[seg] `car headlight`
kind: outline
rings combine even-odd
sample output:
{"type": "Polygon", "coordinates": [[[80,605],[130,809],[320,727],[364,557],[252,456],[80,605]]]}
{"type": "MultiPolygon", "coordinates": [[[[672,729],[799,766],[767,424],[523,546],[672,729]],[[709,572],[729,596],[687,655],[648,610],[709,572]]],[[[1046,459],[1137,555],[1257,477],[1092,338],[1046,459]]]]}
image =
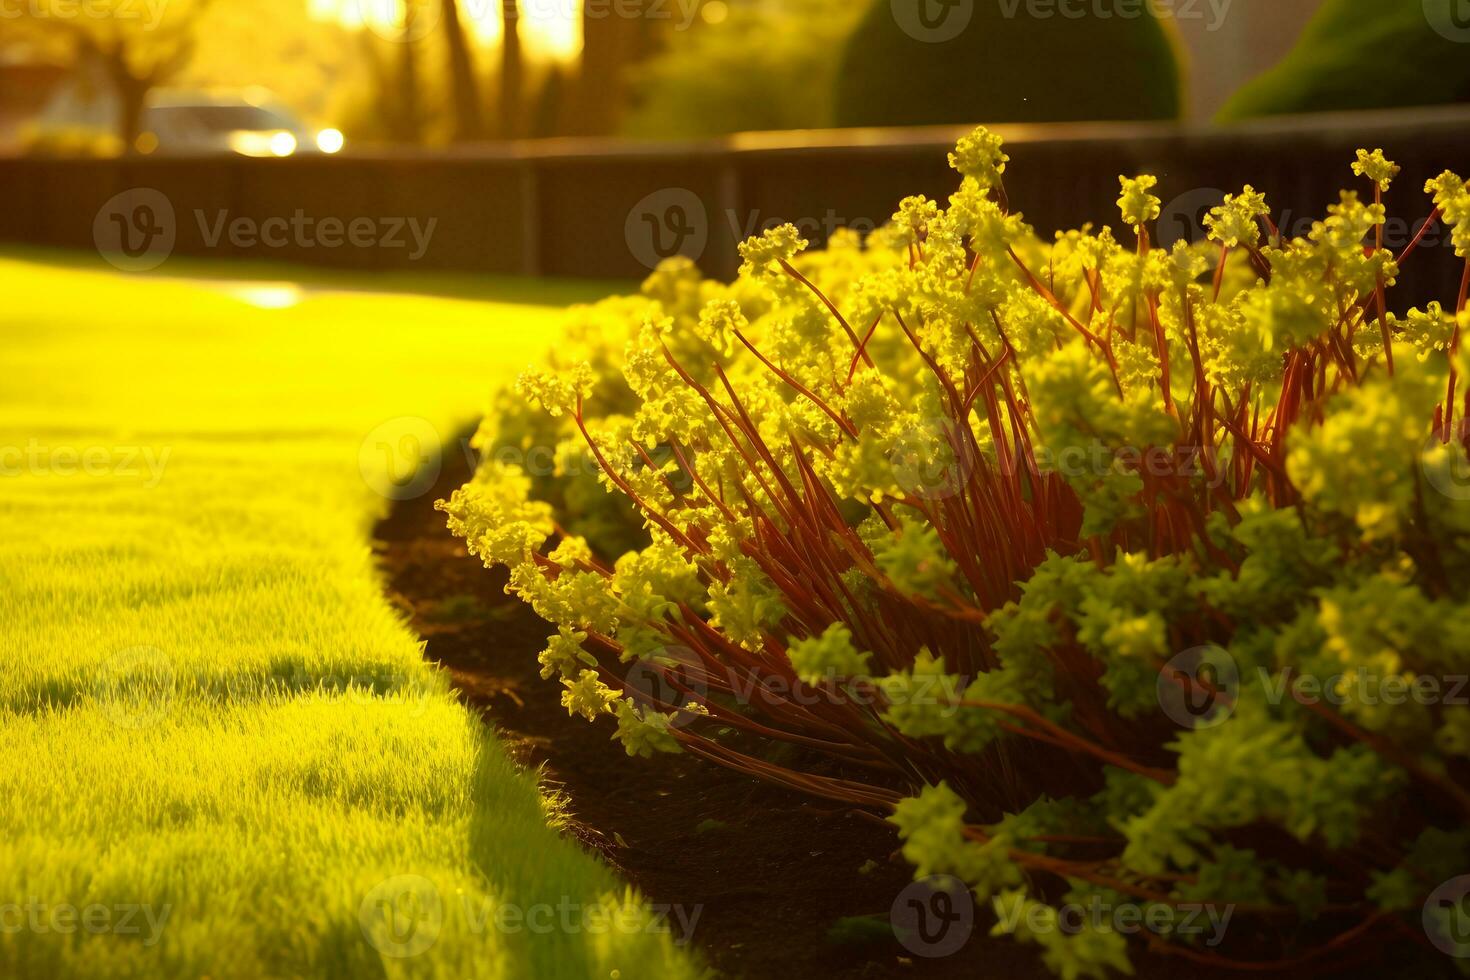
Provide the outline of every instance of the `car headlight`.
{"type": "Polygon", "coordinates": [[[272,154],[278,157],[287,157],[295,153],[298,143],[294,135],[285,131],[280,131],[273,134],[270,138],[269,146],[272,154]]]}

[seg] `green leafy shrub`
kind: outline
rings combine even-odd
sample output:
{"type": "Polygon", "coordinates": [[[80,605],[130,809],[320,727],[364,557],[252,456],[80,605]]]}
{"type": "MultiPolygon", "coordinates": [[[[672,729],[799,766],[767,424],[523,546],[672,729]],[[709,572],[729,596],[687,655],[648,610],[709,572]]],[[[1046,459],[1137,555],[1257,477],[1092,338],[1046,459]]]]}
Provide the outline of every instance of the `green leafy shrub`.
{"type": "Polygon", "coordinates": [[[832,125],[832,96],[836,60],[832,52],[841,48],[864,8],[851,0],[768,0],[729,4],[729,18],[719,25],[699,26],[677,37],[663,52],[632,70],[635,104],[623,128],[630,135],[646,138],[695,138],[743,131],[818,128],[832,125]]]}
{"type": "MultiPolygon", "coordinates": [[[[640,298],[596,308],[609,325],[594,360],[526,373],[518,391],[579,435],[606,491],[637,506],[648,542],[613,561],[559,523],[519,470],[493,458],[441,508],[476,556],[510,568],[510,589],[557,627],[540,659],[571,713],[611,721],[630,756],[683,751],[795,789],[888,815],[918,876],[955,875],[1064,977],[1128,969],[1129,939],[1109,921],[1066,922],[1066,907],[1136,903],[1156,922],[1140,941],[1201,964],[1329,967],[1367,945],[1417,935],[1426,895],[1470,865],[1470,714],[1450,689],[1470,668],[1470,487],[1462,333],[1470,323],[1470,191],[1449,172],[1428,187],[1468,269],[1453,306],[1388,314],[1390,289],[1416,244],[1396,256],[1381,248],[1382,192],[1398,170],[1378,152],[1358,157],[1374,203],[1347,191],[1305,238],[1281,241],[1263,196],[1246,187],[1208,215],[1209,241],[1154,249],[1148,230],[1161,211],[1153,177],[1123,178],[1119,205],[1134,246],[1090,226],[1042,240],[1005,204],[1001,142],[980,129],[950,157],[963,182],[947,206],[911,197],[862,250],[848,237],[817,258],[789,225],[745,243],[740,279],[730,287],[702,282],[687,264],[662,268],[640,298]],[[1181,925],[1201,905],[1238,924],[1209,941],[1181,925]]],[[[1453,908],[1430,903],[1428,922],[1446,928],[1453,908]]]]}
{"type": "Polygon", "coordinates": [[[1295,46],[1279,64],[1247,84],[1231,98],[1219,115],[1224,121],[1278,114],[1369,109],[1470,102],[1470,61],[1465,44],[1470,41],[1470,25],[1456,7],[1460,0],[1327,0],[1306,28],[1295,46]],[[1365,63],[1373,66],[1371,73],[1360,70],[1365,63]]]}
{"type": "Polygon", "coordinates": [[[1182,108],[1175,38],[1149,10],[1140,7],[1136,18],[1073,9],[1071,16],[1031,17],[1025,4],[987,3],[951,7],[950,18],[969,18],[957,35],[944,41],[923,36],[923,22],[903,23],[894,6],[885,0],[872,4],[845,47],[837,80],[834,123],[839,126],[863,126],[1177,118],[1182,108]]]}

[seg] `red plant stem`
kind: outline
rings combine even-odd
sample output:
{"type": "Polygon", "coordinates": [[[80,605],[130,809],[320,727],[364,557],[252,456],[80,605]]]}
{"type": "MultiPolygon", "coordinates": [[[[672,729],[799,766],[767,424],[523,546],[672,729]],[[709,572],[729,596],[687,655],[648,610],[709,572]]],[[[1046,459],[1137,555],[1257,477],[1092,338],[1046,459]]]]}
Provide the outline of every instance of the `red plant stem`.
{"type": "MultiPolygon", "coordinates": [[[[1082,751],[1112,765],[1143,775],[1164,785],[1172,785],[1176,778],[1174,773],[1140,765],[1124,756],[1102,748],[1050,721],[1028,707],[995,702],[966,700],[956,703],[956,707],[990,710],[1013,716],[1037,727],[1051,736],[1052,743],[1082,751]]],[[[1016,733],[1039,739],[1039,734],[1018,727],[1010,727],[1016,733]]]]}
{"type": "Polygon", "coordinates": [[[1117,366],[1110,347],[1077,320],[1066,308],[1050,289],[1040,282],[1015,251],[1011,248],[1008,253],[1016,265],[1023,273],[1032,289],[1045,299],[1085,338],[1105,353],[1116,377],[1117,366]]]}
{"type": "Polygon", "coordinates": [[[1385,920],[1391,913],[1380,910],[1370,915],[1357,925],[1324,944],[1297,956],[1268,961],[1245,961],[1206,952],[1178,943],[1166,942],[1153,936],[1147,936],[1148,945],[1156,953],[1175,956],[1200,964],[1244,971],[1275,972],[1294,969],[1309,964],[1351,944],[1366,935],[1372,928],[1385,920]]]}
{"type": "Polygon", "coordinates": [[[1392,345],[1392,338],[1387,315],[1385,288],[1381,273],[1377,279],[1375,294],[1379,320],[1383,339],[1387,372],[1391,377],[1395,372],[1392,345]]]}
{"type": "Polygon", "coordinates": [[[818,396],[768,359],[737,329],[734,334],[748,350],[766,367],[781,380],[808,399],[830,417],[838,425],[841,430],[855,440],[858,436],[857,429],[844,417],[818,396]]]}
{"type": "Polygon", "coordinates": [[[1439,790],[1452,800],[1464,814],[1470,814],[1470,792],[1451,781],[1427,770],[1415,758],[1400,750],[1389,741],[1359,727],[1324,704],[1298,698],[1298,703],[1319,716],[1350,737],[1368,746],[1380,755],[1401,767],[1421,781],[1439,790]]]}
{"type": "Polygon", "coordinates": [[[826,307],[842,327],[858,352],[868,366],[873,367],[874,363],[850,325],[829,298],[798,270],[787,261],[782,259],[779,264],[785,272],[810,290],[826,307]]]}
{"type": "Polygon", "coordinates": [[[851,359],[847,376],[847,383],[851,383],[855,376],[858,365],[864,360],[868,344],[876,332],[883,318],[881,313],[873,322],[863,337],[858,350],[851,359]]]}
{"type": "Polygon", "coordinates": [[[1453,436],[1456,388],[1458,379],[1457,362],[1461,339],[1460,314],[1464,314],[1470,294],[1470,259],[1467,258],[1456,305],[1456,321],[1453,329],[1449,352],[1449,374],[1443,421],[1444,442],[1448,443],[1453,436]]]}
{"type": "Polygon", "coordinates": [[[575,423],[600,466],[613,482],[645,513],[684,547],[691,552],[699,552],[703,550],[684,533],[638,495],[615,470],[603,455],[588,432],[584,424],[581,398],[579,394],[573,418],[575,423]]]}
{"type": "Polygon", "coordinates": [[[1437,221],[1441,215],[1441,208],[1435,207],[1410,243],[1396,259],[1396,264],[1401,266],[1413,253],[1419,246],[1428,231],[1437,221]]]}
{"type": "Polygon", "coordinates": [[[1149,296],[1147,305],[1154,334],[1156,350],[1160,360],[1160,383],[1165,409],[1171,415],[1178,419],[1178,411],[1175,405],[1172,393],[1171,368],[1166,334],[1159,316],[1158,300],[1156,296],[1149,296]]]}

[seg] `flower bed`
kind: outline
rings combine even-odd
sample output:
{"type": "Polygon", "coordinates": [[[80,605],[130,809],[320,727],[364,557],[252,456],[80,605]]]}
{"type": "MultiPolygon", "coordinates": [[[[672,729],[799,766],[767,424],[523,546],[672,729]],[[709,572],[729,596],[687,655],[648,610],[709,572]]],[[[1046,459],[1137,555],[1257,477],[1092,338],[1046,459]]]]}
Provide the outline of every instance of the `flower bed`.
{"type": "MultiPolygon", "coordinates": [[[[1420,244],[1384,249],[1382,195],[1398,171],[1380,152],[1358,154],[1371,203],[1348,191],[1304,237],[1282,241],[1263,196],[1248,187],[1210,211],[1208,240],[1154,249],[1149,228],[1161,211],[1154,177],[1122,178],[1123,238],[1086,227],[1041,240],[1006,199],[1001,142],[979,130],[950,157],[963,182],[947,208],[913,197],[866,244],[846,235],[814,255],[789,225],[745,243],[740,279],[729,286],[702,280],[688,263],[666,263],[637,297],[589,308],[548,370],[528,372],[517,387],[546,417],[507,400],[479,436],[488,461],[442,508],[477,557],[510,568],[510,588],[557,628],[541,657],[544,677],[560,677],[568,711],[612,721],[629,755],[683,751],[807,793],[883,813],[898,827],[918,878],[957,878],[1065,977],[1128,970],[1131,941],[1202,963],[1247,967],[1341,966],[1372,944],[1402,943],[1407,956],[1457,950],[1455,880],[1466,868],[1470,717],[1452,691],[1470,656],[1470,520],[1463,334],[1470,266],[1440,306],[1391,314],[1393,282],[1420,244]],[[1148,928],[1122,929],[1114,917],[1066,919],[1071,908],[1132,905],[1148,911],[1148,928]],[[1223,910],[1229,933],[1186,930],[1183,915],[1196,908],[1223,910]]],[[[1461,258],[1470,258],[1470,192],[1448,172],[1427,188],[1461,258]]]]}

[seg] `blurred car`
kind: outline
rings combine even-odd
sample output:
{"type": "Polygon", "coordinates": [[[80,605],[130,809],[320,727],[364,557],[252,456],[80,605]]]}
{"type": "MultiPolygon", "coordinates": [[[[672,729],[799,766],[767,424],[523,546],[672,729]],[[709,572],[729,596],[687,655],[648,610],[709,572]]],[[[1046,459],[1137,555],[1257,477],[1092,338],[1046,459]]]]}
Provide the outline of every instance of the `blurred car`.
{"type": "Polygon", "coordinates": [[[282,106],[256,93],[226,94],[161,90],[152,95],[145,110],[137,148],[140,152],[173,155],[210,155],[235,154],[252,157],[287,157],[296,154],[334,154],[341,151],[345,142],[340,132],[334,129],[312,130],[282,106]]]}
{"type": "MultiPolygon", "coordinates": [[[[340,131],[330,128],[317,130],[308,126],[264,89],[252,89],[225,91],[158,89],[148,95],[134,149],[149,155],[281,157],[340,153],[346,143],[340,131]]],[[[30,127],[33,141],[45,146],[49,135],[64,134],[68,143],[75,141],[79,133],[94,133],[97,139],[114,141],[119,125],[119,108],[104,87],[78,81],[62,88],[30,127]]]]}

